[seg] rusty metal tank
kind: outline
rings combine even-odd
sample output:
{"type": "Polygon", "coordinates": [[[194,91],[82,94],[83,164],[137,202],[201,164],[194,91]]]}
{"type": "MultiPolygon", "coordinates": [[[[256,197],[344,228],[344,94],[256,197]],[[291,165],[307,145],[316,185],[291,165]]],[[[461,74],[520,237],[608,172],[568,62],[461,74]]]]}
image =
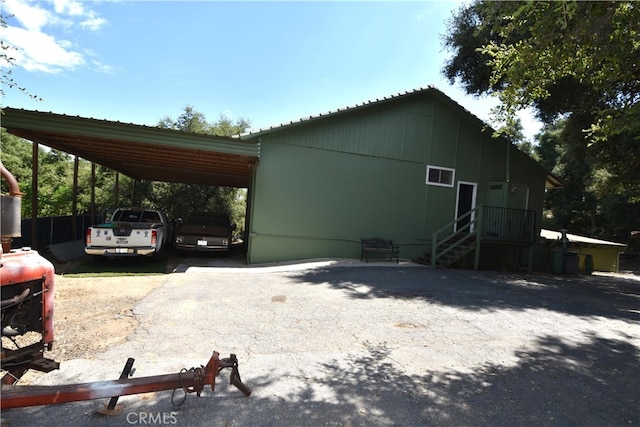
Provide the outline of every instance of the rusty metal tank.
{"type": "Polygon", "coordinates": [[[6,253],[10,251],[11,243],[12,238],[21,236],[21,194],[17,181],[13,175],[0,163],[0,170],[2,178],[6,180],[9,187],[9,194],[0,196],[0,236],[2,243],[2,251],[6,253]]]}

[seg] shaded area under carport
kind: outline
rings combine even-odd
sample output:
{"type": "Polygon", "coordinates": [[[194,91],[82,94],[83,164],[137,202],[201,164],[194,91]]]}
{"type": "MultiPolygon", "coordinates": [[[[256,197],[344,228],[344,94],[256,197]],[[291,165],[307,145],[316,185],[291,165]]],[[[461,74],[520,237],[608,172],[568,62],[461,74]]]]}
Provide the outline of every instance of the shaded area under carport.
{"type": "MultiPolygon", "coordinates": [[[[260,151],[259,143],[245,141],[235,138],[193,133],[132,124],[19,109],[3,108],[0,125],[10,133],[33,142],[34,170],[31,187],[36,189],[32,195],[32,237],[37,235],[36,225],[38,200],[37,190],[38,186],[37,156],[39,143],[104,166],[137,180],[158,181],[246,188],[250,188],[260,151]]],[[[37,242],[32,238],[32,247],[38,247],[37,242]]]]}

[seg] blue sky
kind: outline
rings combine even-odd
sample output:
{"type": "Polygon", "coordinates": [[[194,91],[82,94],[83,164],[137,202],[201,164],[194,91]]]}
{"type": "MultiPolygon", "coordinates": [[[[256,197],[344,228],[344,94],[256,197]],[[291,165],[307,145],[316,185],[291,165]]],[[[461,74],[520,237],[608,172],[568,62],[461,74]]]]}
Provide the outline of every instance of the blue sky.
{"type": "MultiPolygon", "coordinates": [[[[4,0],[2,15],[15,15],[7,20],[8,28],[0,30],[1,38],[20,49],[11,53],[16,59],[11,78],[43,101],[35,101],[17,90],[5,88],[4,106],[155,126],[165,116],[176,118],[187,105],[204,114],[209,121],[214,121],[222,114],[234,119],[243,117],[251,121],[253,131],[394,94],[433,85],[485,121],[490,121],[489,111],[495,100],[488,98],[475,99],[442,77],[441,70],[449,53],[443,50],[440,37],[447,32],[446,22],[462,3],[458,1],[344,2],[95,1],[58,0],[48,1],[4,0]]],[[[522,117],[526,135],[532,136],[539,127],[526,113],[522,117]]]]}

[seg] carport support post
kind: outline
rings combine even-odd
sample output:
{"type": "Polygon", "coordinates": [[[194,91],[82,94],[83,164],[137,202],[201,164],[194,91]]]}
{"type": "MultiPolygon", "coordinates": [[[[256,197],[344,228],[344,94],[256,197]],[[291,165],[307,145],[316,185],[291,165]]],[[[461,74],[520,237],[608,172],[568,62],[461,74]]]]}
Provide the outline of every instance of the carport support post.
{"type": "Polygon", "coordinates": [[[95,195],[96,173],[96,166],[95,162],[92,162],[91,175],[91,200],[90,211],[92,224],[94,223],[95,219],[95,195]]]}
{"type": "Polygon", "coordinates": [[[78,181],[78,176],[79,162],[77,154],[74,158],[73,186],[72,193],[72,240],[76,240],[77,236],[77,203],[78,181]]]}
{"type": "Polygon", "coordinates": [[[33,140],[32,147],[32,171],[31,198],[31,247],[36,249],[38,245],[37,232],[38,204],[38,186],[39,164],[39,160],[38,156],[39,152],[39,143],[33,140]]]}

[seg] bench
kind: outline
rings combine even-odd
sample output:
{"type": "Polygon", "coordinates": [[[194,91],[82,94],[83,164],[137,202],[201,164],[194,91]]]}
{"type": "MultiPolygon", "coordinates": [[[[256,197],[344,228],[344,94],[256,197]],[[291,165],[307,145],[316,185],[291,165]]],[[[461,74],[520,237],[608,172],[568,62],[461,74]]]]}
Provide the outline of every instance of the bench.
{"type": "Polygon", "coordinates": [[[389,261],[392,261],[395,257],[396,263],[399,263],[399,245],[394,245],[392,240],[377,238],[370,238],[364,239],[360,239],[362,244],[361,261],[364,260],[368,263],[370,255],[383,256],[389,256],[389,261]]]}

